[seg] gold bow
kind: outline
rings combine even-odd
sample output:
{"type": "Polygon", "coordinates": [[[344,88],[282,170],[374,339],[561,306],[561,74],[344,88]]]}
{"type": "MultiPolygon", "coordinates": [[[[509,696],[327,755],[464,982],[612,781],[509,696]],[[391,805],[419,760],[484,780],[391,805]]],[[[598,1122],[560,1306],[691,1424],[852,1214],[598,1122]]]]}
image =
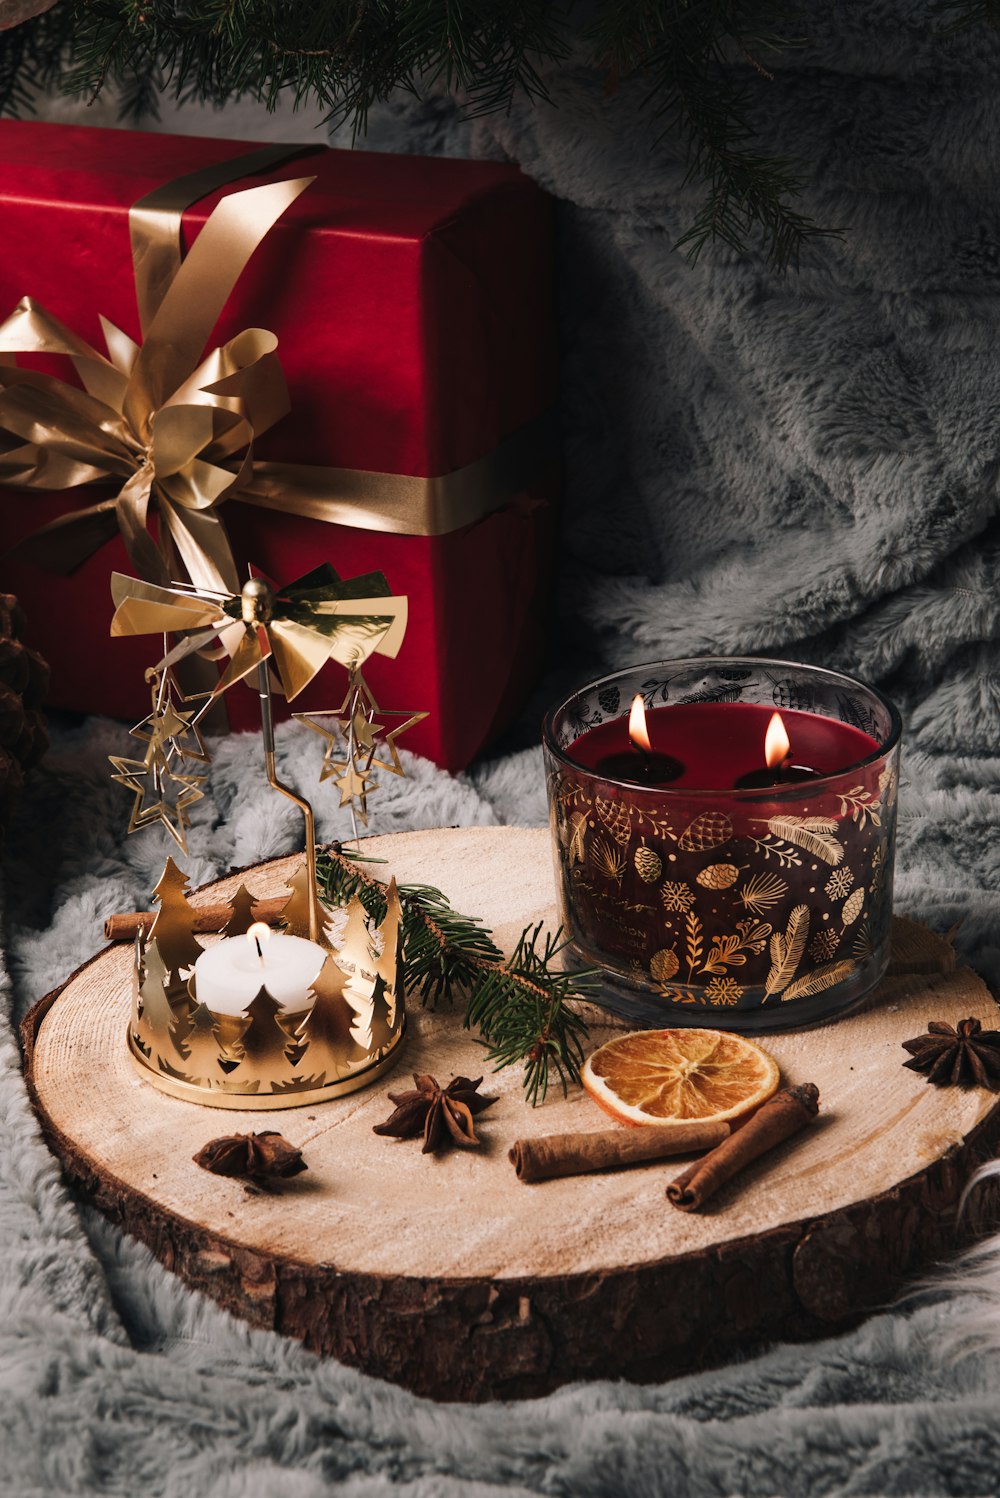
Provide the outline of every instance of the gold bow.
{"type": "Polygon", "coordinates": [[[229,180],[275,165],[303,148],[269,147],[165,185],[132,207],[129,217],[142,345],[102,317],[107,358],[27,296],[0,327],[0,429],[14,439],[14,446],[0,440],[0,483],[51,491],[109,478],[122,482],[118,493],[45,526],[23,544],[57,570],[70,572],[120,528],[133,566],[143,577],[166,587],[171,574],[163,555],[170,537],[196,588],[234,593],[240,590],[235,564],[217,507],[250,480],[254,439],[290,408],[272,333],[251,327],[203,357],[208,338],[251,255],[284,211],[314,179],[309,177],[259,186],[228,195],[213,210],[188,254],[181,259],[180,225],[182,209],[229,180]],[[69,355],[84,388],[15,365],[16,354],[69,355]],[[154,497],[160,518],[160,550],[147,531],[147,514],[154,497]]]}
{"type": "Polygon", "coordinates": [[[244,595],[209,597],[178,587],[162,587],[116,573],[112,575],[112,594],[116,609],[111,628],[112,636],[184,632],[184,636],[154,669],[160,674],[189,654],[209,648],[222,640],[231,658],[212,695],[217,696],[255,671],[265,660],[275,667],[285,694],[290,700],[299,694],[331,658],[354,673],[376,652],[394,658],[402,643],[407,621],[407,598],[391,595],[384,575],[378,572],[343,581],[329,564],[325,564],[275,592],[265,612],[247,611],[244,595]]]}

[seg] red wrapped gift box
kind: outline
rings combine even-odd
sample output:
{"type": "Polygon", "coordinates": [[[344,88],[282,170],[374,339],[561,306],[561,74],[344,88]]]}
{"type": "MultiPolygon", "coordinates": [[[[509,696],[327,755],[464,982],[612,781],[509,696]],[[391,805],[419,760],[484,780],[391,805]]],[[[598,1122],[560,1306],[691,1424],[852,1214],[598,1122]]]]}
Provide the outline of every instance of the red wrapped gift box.
{"type": "MultiPolygon", "coordinates": [[[[385,533],[375,512],[363,526],[339,524],[229,499],[221,511],[242,575],[248,562],[282,584],[329,560],[344,577],[382,569],[394,593],[409,597],[409,629],[397,661],[374,660],[365,675],[384,706],[426,709],[430,715],[407,735],[407,745],[451,769],[463,768],[516,711],[538,663],[542,647],[556,467],[539,438],[555,399],[550,200],[516,169],[500,164],[323,150],[234,182],[185,211],[182,236],[188,249],[219,199],[243,187],[309,175],[316,179],[268,233],[231,295],[210,342],[221,343],[247,327],[275,332],[293,409],[253,447],[256,462],[316,465],[374,477],[377,507],[378,475],[436,478],[469,469],[473,488],[496,454],[508,456],[497,509],[438,534],[385,533]]],[[[128,208],[159,184],[251,150],[247,143],[3,121],[0,125],[0,197],[4,250],[0,263],[0,317],[29,295],[96,348],[102,348],[100,314],[140,341],[128,227],[128,208]]],[[[30,641],[53,665],[52,704],[137,719],[149,710],[143,671],[155,656],[148,640],[110,640],[110,572],[133,570],[117,536],[68,577],[57,577],[14,555],[0,564],[0,584],[19,595],[29,619],[30,641]]],[[[0,488],[0,527],[5,549],[52,518],[94,502],[89,486],[56,493],[0,488]]],[[[344,683],[333,666],[293,706],[306,710],[339,705],[344,683]]],[[[227,694],[233,727],[256,726],[255,694],[240,687],[227,694]]]]}

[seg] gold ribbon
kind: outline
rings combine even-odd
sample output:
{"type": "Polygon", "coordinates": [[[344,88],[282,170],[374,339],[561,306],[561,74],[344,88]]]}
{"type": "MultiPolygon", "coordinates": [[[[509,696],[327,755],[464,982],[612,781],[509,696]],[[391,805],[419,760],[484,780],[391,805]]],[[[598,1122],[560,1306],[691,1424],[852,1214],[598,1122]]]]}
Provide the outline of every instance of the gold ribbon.
{"type": "Polygon", "coordinates": [[[189,204],[239,176],[266,170],[303,152],[303,147],[268,147],[166,184],[135,204],[128,214],[142,345],[102,317],[107,358],[27,296],[0,327],[0,427],[16,441],[0,454],[0,482],[19,487],[63,490],[104,478],[122,482],[118,493],[43,527],[31,539],[30,551],[58,570],[70,571],[120,528],[136,572],[165,586],[170,580],[167,564],[146,529],[150,501],[155,497],[161,523],[197,587],[239,591],[234,559],[216,507],[246,484],[252,471],[253,440],[289,409],[288,393],[276,354],[277,339],[264,329],[247,329],[203,357],[210,334],[249,258],[277,220],[314,178],[267,184],[228,195],[215,207],[186,257],[181,255],[180,218],[189,204]],[[53,377],[17,368],[11,356],[29,353],[69,355],[84,389],[53,377]]]}
{"type": "Polygon", "coordinates": [[[71,488],[107,478],[122,482],[118,492],[46,525],[18,545],[19,552],[58,572],[71,572],[120,529],[137,574],[166,587],[174,570],[165,562],[168,535],[197,588],[239,592],[235,563],[217,507],[230,498],[349,526],[402,534],[441,535],[483,519],[524,488],[555,448],[553,423],[547,417],[526,425],[485,457],[447,475],[426,477],[253,461],[253,441],[290,408],[273,333],[249,328],[202,358],[209,335],[253,251],[313,177],[280,182],[230,194],[215,207],[186,257],[182,257],[181,222],[186,207],[241,176],[262,173],[315,147],[269,146],[163,184],[131,207],[129,223],[142,345],[101,316],[107,358],[27,296],[0,327],[0,428],[16,440],[0,450],[0,484],[49,490],[71,488]],[[16,367],[16,354],[68,354],[84,387],[16,367]],[[152,500],[160,513],[160,549],[146,529],[152,500]]]}

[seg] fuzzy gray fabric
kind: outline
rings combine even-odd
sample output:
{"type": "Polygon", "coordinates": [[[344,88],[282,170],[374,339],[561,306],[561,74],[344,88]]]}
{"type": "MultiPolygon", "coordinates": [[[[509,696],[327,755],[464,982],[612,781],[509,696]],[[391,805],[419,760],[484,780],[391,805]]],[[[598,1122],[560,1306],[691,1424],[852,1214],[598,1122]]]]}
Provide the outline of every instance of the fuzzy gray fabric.
{"type": "MultiPolygon", "coordinates": [[[[11,981],[5,984],[0,1082],[0,1494],[14,1498],[111,1495],[185,1498],[316,1498],[335,1493],[354,1498],[482,1498],[496,1492],[590,1498],[700,1498],[736,1494],[987,1494],[1000,1467],[1000,1347],[997,1255],[985,1258],[979,1277],[872,1320],[851,1336],[811,1347],[779,1349],[752,1363],[650,1389],[609,1382],[570,1388],[537,1402],[479,1409],[434,1405],[245,1327],[195,1295],[97,1216],[77,1208],[41,1138],[26,1099],[12,1022],[28,1003],[59,981],[96,947],[103,915],[145,900],[170,845],[159,830],[125,839],[128,798],[107,780],[106,753],[122,748],[123,728],[95,719],[61,733],[19,808],[8,845],[6,925],[11,981]],[[985,1351],[962,1357],[970,1325],[986,1337],[985,1351]]],[[[206,800],[194,807],[188,868],[194,881],[296,847],[298,816],[264,785],[256,735],[219,742],[206,800]]],[[[903,906],[945,922],[970,907],[965,945],[981,956],[989,928],[988,911],[957,890],[950,867],[968,819],[984,801],[967,778],[960,790],[933,780],[933,764],[912,754],[900,799],[903,906]]],[[[454,779],[408,756],[406,781],[390,780],[371,802],[374,832],[452,823],[544,820],[540,751],[531,749],[454,779]]],[[[303,728],[288,724],[279,730],[278,757],[290,781],[304,790],[315,785],[323,745],[303,728]]],[[[348,832],[333,796],[316,796],[323,838],[348,832]]],[[[981,846],[1000,839],[1000,811],[992,797],[981,846]]]]}
{"type": "MultiPolygon", "coordinates": [[[[611,102],[581,65],[549,80],[560,104],[465,125],[448,101],[398,102],[374,114],[369,144],[379,149],[511,156],[558,197],[567,485],[557,664],[536,706],[575,670],[689,651],[767,649],[844,666],[890,686],[907,708],[908,747],[901,798],[899,906],[944,928],[960,917],[963,955],[1000,982],[998,687],[992,648],[1000,605],[996,508],[1000,230],[993,163],[1000,149],[999,38],[985,29],[949,44],[929,36],[930,0],[812,8],[812,42],[789,55],[766,94],[765,140],[818,163],[803,206],[849,237],[813,248],[801,274],[784,280],[716,250],[692,271],[668,247],[694,213],[696,192],[668,147],[654,147],[638,107],[642,80],[627,81],[611,102]]],[[[185,1290],[138,1248],[74,1206],[30,1116],[10,1029],[0,1053],[0,1494],[28,1498],[67,1493],[217,1498],[522,1495],[806,1495],[995,1493],[1000,1467],[1000,1240],[934,1293],[831,1343],[775,1350],[755,1362],[652,1389],[605,1383],[565,1390],[538,1403],[475,1410],[431,1405],[241,1326],[185,1290]]],[[[7,846],[8,1021],[93,951],[102,915],[146,898],[167,848],[157,832],[124,840],[127,800],[106,778],[105,753],[122,751],[122,729],[92,720],[63,732],[21,806],[7,846]]],[[[420,763],[373,799],[373,829],[545,819],[538,749],[522,747],[453,780],[420,763]]],[[[296,816],[250,776],[246,743],[221,745],[208,799],[196,808],[188,869],[194,882],[294,846],[296,816]]],[[[165,109],[163,127],[295,139],[310,122],[235,107],[223,116],[165,109]]],[[[284,728],[279,748],[292,779],[312,785],[320,751],[315,736],[284,728]]],[[[533,744],[537,714],[527,713],[515,746],[533,744]]],[[[324,800],[321,835],[345,830],[324,800]]],[[[49,117],[71,117],[66,104],[48,101],[49,117]]]]}

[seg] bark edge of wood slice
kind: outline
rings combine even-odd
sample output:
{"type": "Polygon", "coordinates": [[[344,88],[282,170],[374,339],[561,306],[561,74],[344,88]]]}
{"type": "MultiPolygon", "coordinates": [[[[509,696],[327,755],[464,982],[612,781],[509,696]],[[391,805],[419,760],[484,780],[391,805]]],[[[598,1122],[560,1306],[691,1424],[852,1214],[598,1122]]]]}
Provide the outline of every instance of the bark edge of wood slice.
{"type": "MultiPolygon", "coordinates": [[[[755,1168],[761,1188],[725,1192],[696,1218],[673,1211],[663,1192],[683,1161],[530,1186],[518,1184],[505,1152],[518,1134],[605,1127],[607,1120],[580,1094],[532,1112],[520,1103],[518,1076],[487,1077],[482,1090],[501,1091],[502,1102],[481,1119],[494,1144],[485,1157],[419,1158],[419,1145],[369,1135],[400,1075],[323,1108],[224,1115],[164,1097],[132,1075],[125,1052],[129,949],[106,948],[33,1008],[22,1025],[28,1086],[48,1140],[74,1187],[190,1284],[251,1323],[299,1338],[312,1350],[441,1400],[536,1397],[574,1379],[620,1377],[646,1382],[709,1366],[775,1339],[804,1340],[848,1327],[891,1300],[908,1279],[981,1235],[995,1221],[1000,1187],[987,1183],[959,1225],[956,1208],[965,1183],[1000,1141],[1000,1101],[983,1091],[938,1090],[904,1067],[900,1043],[935,1018],[978,1017],[995,1026],[997,1008],[981,979],[956,963],[948,942],[910,921],[898,919],[891,971],[868,1009],[829,1026],[764,1039],[790,1081],[816,1080],[830,1113],[804,1138],[755,1168]],[[209,1137],[274,1127],[304,1147],[311,1169],[272,1197],[248,1198],[240,1184],[201,1173],[189,1158],[209,1137]],[[473,1224],[457,1247],[426,1245],[427,1226],[453,1197],[473,1224]],[[326,1150],[341,1158],[364,1139],[355,1198],[336,1172],[325,1181],[326,1150]],[[870,1093],[876,1075],[889,1093],[866,1119],[836,1101],[870,1093]],[[90,1047],[96,1072],[92,1090],[73,1091],[81,1044],[90,1047]],[[108,1087],[117,1088],[118,1123],[109,1123],[108,1087]],[[358,1225],[361,1218],[383,1222],[382,1241],[358,1225]],[[352,1221],[357,1243],[343,1247],[352,1221]],[[319,1125],[312,1151],[305,1136],[319,1125]]],[[[528,922],[555,914],[548,832],[479,827],[403,834],[370,840],[400,880],[438,884],[465,912],[482,915],[508,949],[528,922]]],[[[475,1062],[473,1043],[457,1023],[411,1011],[412,1039],[399,1071],[432,1068],[442,1047],[450,1070],[475,1062]]],[[[263,894],[276,892],[295,858],[275,860],[208,885],[193,900],[229,894],[242,879],[263,894]]],[[[454,1224],[440,1217],[442,1241],[454,1224]]]]}

